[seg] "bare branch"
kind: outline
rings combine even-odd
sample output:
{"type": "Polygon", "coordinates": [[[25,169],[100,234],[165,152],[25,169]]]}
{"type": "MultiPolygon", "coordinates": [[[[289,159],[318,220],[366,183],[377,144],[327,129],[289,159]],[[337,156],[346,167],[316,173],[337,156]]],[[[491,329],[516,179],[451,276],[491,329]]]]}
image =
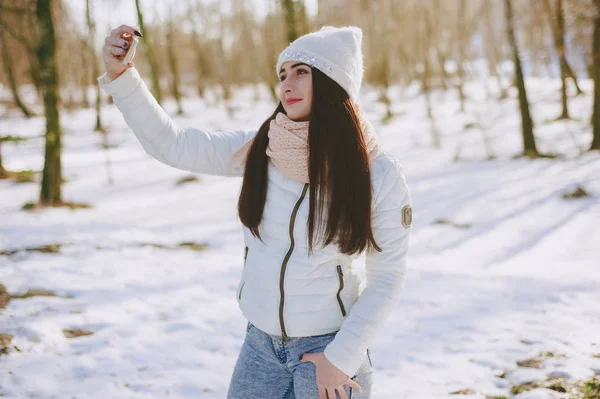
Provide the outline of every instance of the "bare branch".
{"type": "Polygon", "coordinates": [[[23,8],[8,6],[4,5],[0,3],[0,11],[13,13],[20,14],[34,14],[34,10],[30,8],[23,8]]]}
{"type": "Polygon", "coordinates": [[[20,45],[24,46],[27,50],[34,52],[36,51],[35,47],[29,42],[29,39],[24,36],[22,36],[12,29],[9,24],[4,21],[0,18],[0,29],[4,29],[8,34],[18,41],[20,45]]]}

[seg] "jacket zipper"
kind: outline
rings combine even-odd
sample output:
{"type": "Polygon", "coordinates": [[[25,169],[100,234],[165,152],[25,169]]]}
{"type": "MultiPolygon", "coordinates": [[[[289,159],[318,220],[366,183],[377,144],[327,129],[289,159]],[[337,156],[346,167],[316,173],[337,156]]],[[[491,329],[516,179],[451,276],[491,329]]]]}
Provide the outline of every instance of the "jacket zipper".
{"type": "Polygon", "coordinates": [[[337,268],[339,280],[339,289],[336,296],[339,304],[342,315],[344,318],[346,315],[346,313],[344,305],[341,299],[341,298],[340,294],[344,286],[343,275],[341,265],[337,265],[337,268]]]}
{"type": "MultiPolygon", "coordinates": [[[[246,262],[248,251],[248,246],[246,246],[245,248],[244,261],[244,265],[243,265],[245,268],[246,262]]],[[[243,282],[241,287],[240,290],[238,297],[239,300],[241,300],[241,296],[243,288],[244,288],[245,282],[243,282]]]]}
{"type": "Polygon", "coordinates": [[[238,297],[239,300],[241,300],[242,291],[244,287],[245,283],[246,282],[244,282],[241,287],[240,290],[238,297]]]}
{"type": "Polygon", "coordinates": [[[293,233],[296,215],[301,204],[306,194],[309,184],[305,183],[301,196],[295,205],[292,213],[290,219],[289,229],[290,241],[290,247],[285,256],[281,267],[280,278],[280,292],[281,296],[280,298],[279,315],[280,323],[282,334],[282,343],[285,344],[287,339],[287,333],[286,333],[283,315],[284,303],[284,279],[287,263],[293,251],[295,243],[293,233]]]}

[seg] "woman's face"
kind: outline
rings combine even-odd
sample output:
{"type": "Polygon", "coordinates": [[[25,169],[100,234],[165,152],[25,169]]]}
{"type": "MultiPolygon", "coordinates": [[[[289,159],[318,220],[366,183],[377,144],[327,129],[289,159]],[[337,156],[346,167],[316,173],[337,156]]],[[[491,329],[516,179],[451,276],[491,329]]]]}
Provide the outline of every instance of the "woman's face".
{"type": "Polygon", "coordinates": [[[296,61],[288,61],[283,64],[280,70],[279,75],[280,85],[279,96],[288,117],[295,121],[306,121],[309,119],[312,101],[312,72],[310,67],[306,64],[296,61]]]}

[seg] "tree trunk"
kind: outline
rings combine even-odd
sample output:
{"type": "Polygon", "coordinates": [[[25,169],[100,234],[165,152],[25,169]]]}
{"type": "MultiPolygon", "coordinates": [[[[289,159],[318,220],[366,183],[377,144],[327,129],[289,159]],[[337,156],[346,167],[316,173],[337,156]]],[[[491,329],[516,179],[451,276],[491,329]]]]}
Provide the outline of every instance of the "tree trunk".
{"type": "Polygon", "coordinates": [[[564,42],[564,38],[566,34],[563,6],[563,0],[556,0],[556,10],[553,10],[549,0],[545,0],[544,3],[550,22],[556,52],[558,53],[561,71],[561,78],[562,80],[564,75],[565,85],[567,77],[571,79],[576,89],[578,95],[584,93],[579,86],[576,76],[566,58],[566,47],[564,42]],[[556,15],[556,22],[554,19],[554,15],[556,15]]]}
{"type": "Polygon", "coordinates": [[[2,28],[0,28],[0,49],[1,53],[0,58],[2,61],[4,72],[8,80],[10,89],[14,102],[18,108],[20,108],[26,118],[34,116],[34,114],[22,101],[19,94],[18,90],[18,86],[13,72],[13,68],[11,64],[11,60],[8,48],[8,42],[2,28]]]}
{"type": "Polygon", "coordinates": [[[427,8],[422,8],[422,11],[424,23],[424,29],[425,31],[422,37],[423,41],[421,48],[423,55],[422,89],[425,95],[427,116],[431,124],[432,143],[435,148],[441,148],[441,142],[439,133],[436,126],[432,108],[430,88],[430,81],[429,81],[431,73],[430,56],[430,51],[432,31],[431,17],[427,8]]]}
{"type": "Polygon", "coordinates": [[[298,32],[296,26],[296,19],[295,0],[282,0],[282,6],[284,11],[285,19],[287,30],[287,38],[290,43],[294,41],[298,36],[298,32]]]}
{"type": "Polygon", "coordinates": [[[52,11],[52,2],[45,0],[36,0],[36,16],[40,32],[39,42],[36,53],[40,68],[40,83],[43,94],[46,122],[45,147],[45,156],[40,197],[40,204],[51,206],[61,201],[62,170],[61,165],[61,133],[59,109],[58,78],[56,67],[56,44],[52,11]]]}
{"type": "MultiPolygon", "coordinates": [[[[280,47],[279,42],[276,45],[274,42],[278,36],[276,32],[274,20],[278,15],[271,11],[265,18],[265,23],[263,23],[261,29],[262,29],[261,36],[265,46],[266,50],[264,54],[266,59],[266,65],[276,65],[278,54],[275,50],[280,47]]],[[[266,70],[266,75],[262,76],[264,81],[268,87],[272,100],[275,104],[279,104],[280,100],[277,88],[278,82],[279,82],[278,75],[270,70],[266,70]]]]}
{"type": "Polygon", "coordinates": [[[579,86],[576,76],[566,58],[566,48],[564,40],[566,33],[565,22],[563,8],[563,0],[556,0],[557,4],[557,35],[558,43],[557,47],[559,51],[560,56],[561,68],[561,76],[564,69],[565,81],[569,76],[577,90],[577,94],[583,94],[583,92],[579,86]]]}
{"type": "MultiPolygon", "coordinates": [[[[448,56],[444,48],[445,41],[441,40],[441,36],[438,32],[440,39],[437,39],[435,45],[435,58],[439,67],[439,71],[441,75],[441,87],[444,94],[448,89],[449,85],[451,85],[451,80],[446,68],[448,56]]],[[[435,22],[435,26],[440,27],[442,26],[442,22],[445,18],[443,5],[440,0],[435,0],[431,3],[432,7],[431,9],[435,14],[431,17],[435,22]]],[[[406,58],[406,51],[400,46],[400,58],[406,58]]],[[[404,40],[401,45],[405,45],[404,40]]]]}
{"type": "Polygon", "coordinates": [[[466,11],[466,0],[461,0],[460,5],[457,9],[458,11],[458,38],[457,42],[458,46],[458,60],[457,64],[458,82],[457,88],[460,101],[460,111],[465,113],[465,104],[466,98],[464,92],[464,84],[465,76],[463,64],[465,62],[466,54],[465,45],[466,47],[466,31],[465,33],[466,25],[465,17],[466,11]]]}
{"type": "Polygon", "coordinates": [[[192,46],[194,50],[195,55],[196,75],[197,80],[196,84],[198,92],[199,98],[204,98],[206,87],[206,79],[209,74],[209,63],[205,56],[205,51],[202,46],[200,42],[199,35],[196,29],[194,23],[192,30],[192,46]]]}
{"type": "Polygon", "coordinates": [[[565,33],[563,9],[562,4],[562,0],[556,0],[556,8],[557,30],[555,38],[555,45],[560,57],[561,81],[561,98],[562,112],[560,116],[561,119],[569,119],[568,102],[566,81],[567,77],[567,71],[568,65],[565,54],[565,48],[564,37],[565,33]]]}
{"type": "Polygon", "coordinates": [[[568,66],[567,59],[565,55],[565,20],[562,7],[562,0],[556,0],[556,27],[558,28],[556,34],[556,47],[560,56],[560,75],[561,85],[562,107],[561,119],[569,119],[569,102],[567,96],[567,70],[568,66]]]}
{"type": "MultiPolygon", "coordinates": [[[[168,63],[171,70],[172,78],[172,93],[176,101],[177,105],[177,114],[179,115],[183,114],[183,111],[181,101],[181,94],[179,88],[179,78],[178,65],[176,56],[173,45],[168,45],[167,48],[168,63]]],[[[177,40],[174,36],[173,18],[170,18],[168,23],[166,39],[168,44],[175,43],[177,40]]]]}
{"type": "Polygon", "coordinates": [[[298,13],[297,13],[299,20],[299,24],[301,28],[300,31],[300,35],[303,35],[309,32],[310,30],[309,22],[306,10],[306,8],[304,0],[298,0],[298,13]]]}
{"type": "Polygon", "coordinates": [[[549,20],[549,24],[552,32],[555,50],[559,58],[560,71],[561,77],[561,99],[562,111],[558,119],[569,119],[567,85],[566,78],[567,80],[568,75],[567,71],[568,65],[565,54],[564,31],[564,18],[562,8],[562,0],[556,0],[556,10],[553,10],[549,0],[545,0],[543,3],[549,20]]]}
{"type": "Polygon", "coordinates": [[[498,43],[496,43],[494,31],[494,19],[492,15],[490,2],[485,1],[484,6],[485,19],[483,23],[485,26],[485,38],[488,68],[490,77],[495,76],[500,93],[499,98],[502,99],[507,98],[508,94],[506,88],[503,86],[501,73],[498,69],[498,63],[499,61],[497,47],[498,43]]]}
{"type": "Polygon", "coordinates": [[[583,93],[577,82],[577,78],[567,59],[566,54],[565,37],[566,33],[565,22],[565,18],[563,10],[563,0],[556,0],[556,11],[552,10],[552,6],[550,4],[550,0],[545,0],[544,5],[550,21],[550,27],[552,30],[552,35],[554,39],[554,46],[559,57],[560,63],[560,73],[562,80],[564,75],[565,86],[566,84],[566,79],[571,78],[576,89],[578,95],[583,93]],[[556,21],[552,20],[556,12],[556,21]]]}
{"type": "MultiPolygon", "coordinates": [[[[91,0],[86,0],[86,18],[89,32],[88,35],[88,45],[91,61],[91,68],[93,80],[91,81],[95,82],[95,80],[100,74],[99,68],[96,56],[95,45],[95,36],[96,32],[95,21],[92,19],[91,0]]],[[[95,86],[96,90],[96,124],[94,130],[97,131],[104,131],[101,121],[101,109],[102,95],[100,86],[96,84],[95,86]]]]}
{"type": "Polygon", "coordinates": [[[505,0],[505,10],[506,26],[508,38],[513,54],[515,73],[515,77],[518,89],[519,104],[521,113],[522,125],[522,131],[524,150],[524,155],[531,156],[538,155],[535,140],[533,133],[533,122],[531,118],[524,79],[516,40],[514,32],[512,7],[511,0],[505,0]]]}
{"type": "Polygon", "coordinates": [[[226,110],[230,118],[234,118],[234,109],[231,103],[232,95],[233,94],[230,67],[232,65],[230,52],[228,55],[225,44],[225,33],[228,28],[225,24],[221,24],[221,30],[219,46],[219,52],[218,56],[222,66],[219,71],[218,80],[218,84],[221,90],[220,94],[221,98],[220,99],[226,110]]]}
{"type": "Polygon", "coordinates": [[[440,47],[440,41],[438,41],[438,45],[436,51],[437,59],[441,75],[441,83],[442,91],[446,92],[448,89],[448,84],[449,78],[448,74],[446,70],[446,65],[447,57],[440,47]]]}
{"type": "Polygon", "coordinates": [[[569,63],[567,62],[565,57],[565,67],[567,76],[570,77],[577,91],[577,95],[583,94],[583,91],[578,84],[578,81],[575,74],[572,69],[569,63]]]}
{"type": "Polygon", "coordinates": [[[143,15],[140,4],[140,0],[135,0],[138,19],[139,27],[143,34],[142,40],[143,40],[145,46],[144,50],[147,57],[150,68],[153,95],[159,104],[162,102],[162,98],[160,84],[160,74],[157,61],[152,46],[149,32],[145,28],[143,15]]]}
{"type": "Polygon", "coordinates": [[[3,179],[8,177],[8,174],[6,170],[3,166],[2,157],[2,149],[1,151],[2,143],[2,137],[0,137],[0,179],[3,179]]]}
{"type": "Polygon", "coordinates": [[[592,50],[594,66],[594,91],[593,114],[593,138],[590,146],[590,150],[600,150],[600,0],[594,0],[594,6],[596,13],[594,21],[593,46],[592,50]]]}
{"type": "MultiPolygon", "coordinates": [[[[77,66],[74,72],[80,76],[78,76],[81,92],[81,107],[86,109],[90,107],[90,102],[88,96],[89,79],[90,75],[90,70],[89,66],[90,60],[94,60],[90,56],[89,51],[85,51],[81,56],[82,61],[82,65],[77,66]]],[[[81,46],[83,50],[88,50],[87,38],[81,38],[81,46]]]]}

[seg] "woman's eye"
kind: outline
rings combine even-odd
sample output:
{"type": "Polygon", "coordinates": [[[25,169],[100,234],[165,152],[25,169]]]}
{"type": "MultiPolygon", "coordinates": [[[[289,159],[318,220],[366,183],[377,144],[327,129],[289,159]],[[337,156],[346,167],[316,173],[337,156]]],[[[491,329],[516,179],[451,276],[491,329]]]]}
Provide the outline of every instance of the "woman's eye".
{"type": "MultiPolygon", "coordinates": [[[[298,74],[302,73],[306,74],[309,72],[306,70],[302,69],[298,69],[297,72],[298,74]]],[[[286,76],[283,76],[283,75],[279,77],[279,81],[282,82],[284,79],[285,81],[286,76]]]]}

